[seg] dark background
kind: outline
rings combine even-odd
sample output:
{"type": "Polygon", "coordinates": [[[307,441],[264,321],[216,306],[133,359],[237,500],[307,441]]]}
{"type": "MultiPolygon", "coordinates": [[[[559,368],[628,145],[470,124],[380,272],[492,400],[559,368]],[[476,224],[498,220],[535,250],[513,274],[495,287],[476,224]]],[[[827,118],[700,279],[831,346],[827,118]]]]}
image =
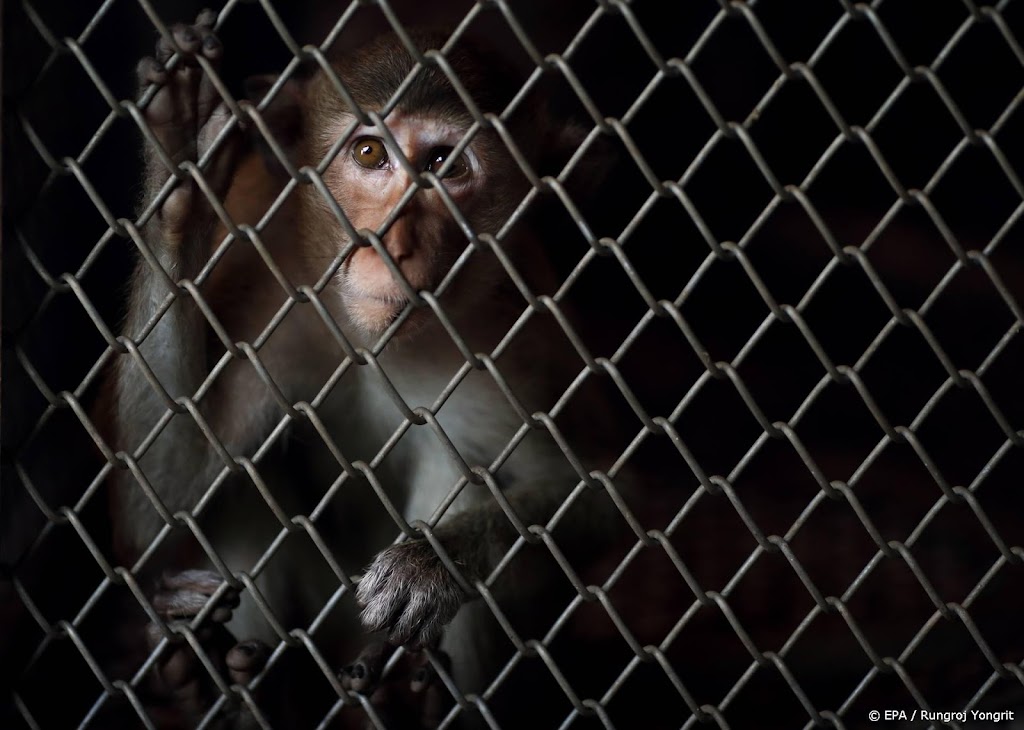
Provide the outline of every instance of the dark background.
{"type": "MultiPolygon", "coordinates": [[[[878,2],[874,17],[845,16],[842,2],[764,0],[720,19],[717,1],[629,3],[640,31],[663,59],[684,58],[722,120],[743,125],[747,133],[720,138],[706,106],[683,76],[660,79],[635,30],[622,13],[611,13],[588,28],[569,64],[603,117],[621,118],[642,93],[647,97],[626,127],[636,151],[658,180],[683,180],[683,187],[715,242],[739,242],[749,265],[728,256],[706,263],[710,248],[690,213],[670,194],[643,206],[653,190],[623,140],[608,136],[614,166],[583,214],[598,237],[618,238],[637,275],[656,299],[674,300],[713,362],[736,362],[737,377],[700,381],[705,366],[670,318],[658,318],[632,341],[620,365],[626,381],[650,416],[668,416],[706,474],[729,477],[732,495],[706,493],[666,436],[650,436],[632,461],[652,478],[638,509],[645,529],[672,527],[672,543],[702,590],[723,593],[731,618],[712,602],[701,607],[662,550],[647,548],[610,595],[641,644],[659,644],[673,631],[666,655],[697,704],[719,707],[731,727],[797,727],[808,721],[800,693],[819,711],[840,710],[847,727],[862,727],[868,709],[960,708],[1022,709],[1022,683],[1009,675],[985,685],[998,665],[1023,661],[1021,544],[1024,540],[1022,448],[1007,441],[1024,421],[1021,326],[1024,139],[1024,2],[1002,3],[996,22],[983,12],[975,23],[958,0],[878,2]],[[772,204],[773,190],[744,136],[780,185],[799,185],[820,165],[804,191],[834,242],[864,249],[868,264],[837,263],[823,233],[796,198],[772,204]],[[869,127],[871,144],[849,139],[823,158],[841,130],[809,83],[797,74],[783,80],[764,40],[789,64],[814,60],[814,75],[847,127],[869,127]],[[815,346],[836,366],[857,366],[864,393],[851,382],[829,382],[802,407],[826,372],[815,346]],[[753,448],[765,431],[743,394],[769,422],[790,422],[808,455],[780,436],[753,448]],[[901,307],[920,312],[932,342],[912,323],[883,331],[892,316],[878,285],[901,307]],[[798,306],[813,340],[792,323],[772,321],[765,293],[778,304],[798,306]],[[805,512],[821,491],[809,463],[829,482],[849,485],[857,505],[838,493],[805,512]],[[944,168],[923,204],[900,200],[887,175],[904,191],[924,188],[944,168]],[[810,586],[842,600],[844,611],[817,612],[810,586]],[[968,384],[945,387],[950,367],[978,374],[983,392],[968,384]],[[957,251],[984,251],[997,282],[980,265],[957,265],[957,251]],[[874,675],[867,648],[879,657],[897,657],[900,670],[874,675]],[[786,536],[792,556],[757,548],[766,535],[786,536]],[[914,440],[886,440],[883,423],[913,429],[914,440]],[[992,130],[990,139],[965,143],[957,114],[969,130],[992,130]],[[761,654],[784,649],[788,678],[761,654]],[[936,618],[936,603],[964,605],[967,613],[936,618]],[[974,503],[945,499],[955,485],[971,489],[974,503]],[[935,66],[936,85],[901,68],[935,66]],[[765,663],[748,679],[742,677],[754,661],[742,633],[765,663]],[[899,542],[890,556],[879,556],[876,539],[899,542]]],[[[139,134],[130,118],[118,119],[94,139],[110,109],[73,53],[55,54],[45,38],[75,38],[95,22],[81,49],[116,99],[134,98],[134,63],[151,49],[156,33],[137,3],[121,2],[96,18],[100,2],[53,0],[4,4],[2,468],[0,475],[0,677],[41,727],[77,726],[103,690],[76,646],[46,629],[63,620],[90,626],[88,649],[101,656],[112,622],[85,604],[104,576],[89,548],[106,555],[109,539],[96,450],[72,407],[47,411],[48,398],[67,390],[88,414],[103,375],[90,372],[106,345],[79,296],[54,282],[72,272],[98,317],[116,334],[133,257],[130,241],[113,236],[75,175],[51,175],[45,157],[59,161],[95,144],[81,170],[114,217],[131,217],[139,194],[139,134]],[[80,528],[56,517],[65,506],[80,512],[80,528]]],[[[610,356],[646,312],[645,302],[615,256],[597,258],[572,288],[594,356],[610,356]]],[[[592,605],[572,624],[559,664],[581,698],[600,698],[633,656],[601,609],[592,605]]],[[[291,56],[258,3],[240,3],[219,30],[227,50],[225,76],[236,90],[250,74],[280,72],[291,56]]],[[[606,708],[617,727],[679,727],[691,713],[656,663],[631,671],[606,708]]],[[[508,3],[541,53],[562,52],[598,6],[583,0],[536,2],[508,3]]],[[[347,3],[283,2],[274,7],[299,43],[318,43],[347,3]]],[[[472,4],[395,2],[399,18],[411,25],[456,23],[472,4]]],[[[472,30],[526,72],[530,61],[493,8],[472,30]]],[[[588,246],[568,219],[550,221],[560,232],[556,258],[566,276],[588,246]]],[[[387,27],[384,16],[371,4],[359,10],[335,51],[387,27]]],[[[192,18],[201,3],[153,2],[167,23],[192,18]]],[[[591,122],[564,82],[559,97],[567,113],[591,122]]],[[[624,435],[633,436],[643,427],[622,400],[624,435]]],[[[0,718],[3,728],[28,725],[11,704],[0,718]]],[[[554,690],[540,695],[568,714],[571,706],[554,690]]]]}

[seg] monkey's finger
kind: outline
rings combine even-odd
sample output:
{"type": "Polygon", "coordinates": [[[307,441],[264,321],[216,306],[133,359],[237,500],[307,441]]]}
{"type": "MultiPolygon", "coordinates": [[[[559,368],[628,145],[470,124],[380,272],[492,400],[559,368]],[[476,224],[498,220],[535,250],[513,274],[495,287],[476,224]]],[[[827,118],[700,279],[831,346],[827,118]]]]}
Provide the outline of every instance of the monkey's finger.
{"type": "Polygon", "coordinates": [[[208,75],[204,73],[199,80],[196,99],[196,108],[200,123],[205,126],[213,119],[215,111],[221,111],[224,118],[217,126],[217,132],[222,127],[228,117],[226,105],[221,104],[221,109],[216,109],[220,99],[219,93],[208,75]]]}
{"type": "Polygon", "coordinates": [[[413,670],[410,680],[410,690],[414,693],[419,693],[431,686],[436,678],[436,673],[433,667],[428,663],[418,667],[413,670]]]}
{"type": "Polygon", "coordinates": [[[167,80],[167,75],[166,71],[160,63],[153,57],[144,57],[138,64],[136,68],[137,77],[140,85],[152,84],[161,85],[165,84],[167,80]]]}
{"type": "Polygon", "coordinates": [[[366,646],[355,660],[342,670],[342,684],[345,688],[364,694],[376,686],[388,658],[394,647],[385,641],[375,641],[366,646]]]}
{"type": "Polygon", "coordinates": [[[188,645],[182,644],[171,650],[164,660],[158,666],[159,679],[167,689],[177,692],[185,690],[187,694],[187,687],[198,679],[202,671],[199,659],[188,645]]]}
{"type": "Polygon", "coordinates": [[[188,716],[199,716],[208,705],[208,694],[204,688],[204,683],[197,677],[173,690],[174,703],[177,708],[188,716]]]}
{"type": "Polygon", "coordinates": [[[198,35],[191,27],[181,24],[175,24],[170,29],[170,37],[160,36],[157,42],[155,56],[160,63],[165,64],[176,53],[180,51],[186,56],[192,55],[199,46],[200,39],[198,35]]]}
{"type": "MultiPolygon", "coordinates": [[[[443,682],[437,681],[437,671],[431,664],[428,676],[422,676],[423,682],[419,685],[415,676],[409,687],[414,695],[419,697],[421,711],[420,716],[421,726],[427,728],[438,727],[446,714],[454,703],[454,698],[447,690],[443,682]]],[[[433,657],[441,664],[445,671],[450,673],[451,667],[450,659],[446,653],[437,651],[433,657]]]]}
{"type": "Polygon", "coordinates": [[[362,661],[358,660],[343,668],[341,675],[341,683],[344,688],[351,691],[365,694],[371,691],[376,685],[379,678],[379,672],[374,670],[374,668],[362,661]]]}
{"type": "Polygon", "coordinates": [[[196,18],[195,26],[208,30],[212,30],[216,23],[218,17],[217,12],[209,8],[205,8],[199,12],[196,18]]]}
{"type": "Polygon", "coordinates": [[[201,46],[201,40],[200,35],[194,27],[183,24],[177,24],[172,27],[172,35],[177,46],[180,51],[187,56],[195,55],[199,50],[201,46]]]}
{"type": "Polygon", "coordinates": [[[155,59],[163,66],[177,50],[171,40],[161,34],[157,41],[155,51],[155,59]]]}
{"type": "Polygon", "coordinates": [[[260,640],[248,640],[237,644],[226,654],[225,661],[229,675],[234,683],[246,684],[265,666],[269,653],[269,647],[260,640]]]}
{"type": "MultiPolygon", "coordinates": [[[[204,172],[205,178],[214,191],[226,191],[230,186],[243,150],[248,142],[246,136],[240,132],[246,127],[243,122],[225,138],[221,139],[216,151],[204,172]]],[[[196,140],[198,157],[203,157],[233,116],[225,103],[221,103],[209,113],[208,118],[200,129],[196,140]]],[[[200,108],[200,114],[206,114],[206,109],[200,108]]]]}
{"type": "Polygon", "coordinates": [[[201,42],[200,45],[204,57],[211,60],[216,60],[220,58],[223,52],[223,46],[217,35],[210,30],[197,25],[196,29],[199,34],[201,42]]]}
{"type": "Polygon", "coordinates": [[[409,654],[411,658],[410,685],[410,690],[415,693],[419,693],[433,685],[438,675],[434,662],[439,663],[446,671],[450,671],[451,663],[450,658],[447,653],[434,647],[431,651],[413,652],[409,654]]]}

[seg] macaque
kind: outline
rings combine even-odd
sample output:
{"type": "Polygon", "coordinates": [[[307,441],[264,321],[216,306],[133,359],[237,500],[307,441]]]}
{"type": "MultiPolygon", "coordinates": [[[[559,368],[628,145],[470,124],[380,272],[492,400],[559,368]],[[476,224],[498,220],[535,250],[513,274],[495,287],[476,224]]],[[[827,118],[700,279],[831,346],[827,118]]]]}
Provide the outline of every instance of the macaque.
{"type": "MultiPolygon", "coordinates": [[[[215,593],[220,599],[201,638],[229,682],[248,683],[280,640],[247,590],[230,589],[181,520],[167,528],[163,514],[191,513],[227,571],[249,574],[285,629],[306,628],[332,595],[352,614],[337,633],[312,636],[338,668],[368,643],[362,659],[342,674],[347,688],[371,691],[392,648],[441,648],[461,692],[480,692],[512,653],[477,590],[531,525],[546,526],[587,472],[597,467],[578,434],[607,428],[602,403],[588,402],[581,415],[555,419],[581,463],[574,465],[536,412],[549,413],[584,366],[552,312],[522,292],[551,293],[559,286],[541,233],[528,224],[530,181],[493,125],[474,126],[478,114],[500,113],[519,89],[494,60],[462,41],[444,59],[477,109],[472,111],[440,66],[428,63],[390,104],[417,62],[395,34],[347,53],[333,66],[351,101],[322,69],[306,81],[284,81],[253,120],[244,101],[237,119],[205,69],[217,69],[224,50],[214,31],[215,14],[205,10],[192,25],[179,25],[138,68],[143,89],[156,87],[143,117],[166,156],[182,173],[177,181],[152,141],[146,143],[144,207],[159,203],[135,240],[142,252],[132,280],[125,336],[138,346],[118,357],[111,388],[116,450],[130,457],[113,481],[115,540],[122,564],[159,577],[153,605],[165,620],[195,618],[215,593]],[[292,517],[306,515],[346,575],[362,574],[354,597],[292,517]],[[306,474],[326,475],[331,489],[312,492],[306,474]],[[274,470],[270,436],[288,468],[274,470]],[[265,560],[265,551],[287,529],[295,528],[265,560]],[[283,203],[265,216],[283,190],[283,203]]],[[[556,173],[584,139],[583,131],[539,105],[508,120],[506,129],[535,175],[556,173]]],[[[538,538],[532,559],[524,548],[491,588],[512,617],[536,614],[544,591],[567,582],[538,538]]],[[[551,535],[563,551],[589,549],[586,540],[611,532],[611,500],[592,488],[552,524],[551,535]]],[[[158,680],[189,718],[201,717],[208,704],[196,684],[207,673],[186,649],[168,648],[157,670],[158,680]]],[[[410,32],[420,52],[443,47],[449,34],[410,32]]],[[[260,97],[275,81],[255,81],[260,97]]]]}

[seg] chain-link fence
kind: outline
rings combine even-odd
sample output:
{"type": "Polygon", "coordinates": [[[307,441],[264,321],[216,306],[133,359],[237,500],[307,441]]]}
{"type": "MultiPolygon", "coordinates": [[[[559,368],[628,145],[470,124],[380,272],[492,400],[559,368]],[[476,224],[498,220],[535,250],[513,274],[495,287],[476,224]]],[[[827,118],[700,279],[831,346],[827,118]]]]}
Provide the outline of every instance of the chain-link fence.
{"type": "MultiPolygon", "coordinates": [[[[1024,2],[830,0],[663,3],[621,0],[327,3],[230,0],[216,10],[218,98],[231,99],[232,122],[262,140],[286,185],[262,202],[252,228],[228,226],[223,250],[242,242],[275,292],[253,339],[238,341],[207,290],[223,251],[193,280],[182,280],[137,342],[123,326],[133,262],[154,253],[142,232],[174,190],[210,163],[186,164],[140,207],[140,148],[155,141],[147,111],[156,89],[135,87],[135,63],[201,9],[197,3],[132,0],[59,3],[25,0],[4,5],[3,436],[0,610],[4,727],[168,726],[168,696],[154,697],[153,677],[188,644],[199,658],[192,671],[212,691],[188,717],[204,727],[230,722],[309,726],[692,727],[1024,726],[1022,378],[1024,263],[1024,2]],[[466,108],[478,134],[497,132],[528,183],[493,236],[479,235],[454,200],[448,210],[463,230],[465,253],[370,346],[352,345],[326,301],[352,246],[323,261],[318,282],[297,285],[266,238],[300,185],[332,202],[323,167],[298,168],[267,122],[283,81],[253,105],[242,103],[246,78],[302,79],[378,33],[446,27],[444,51],[414,57],[458,84],[445,55],[463,38],[481,41],[505,59],[519,86],[501,109],[466,108]],[[384,541],[358,524],[329,522],[327,508],[352,490],[396,500],[383,475],[389,453],[406,433],[424,433],[455,471],[447,506],[465,488],[479,486],[519,530],[462,610],[488,615],[490,635],[462,642],[492,661],[466,684],[462,656],[428,651],[430,719],[402,717],[410,702],[402,692],[359,694],[343,681],[343,664],[365,639],[352,635],[357,573],[400,532],[432,539],[440,515],[387,515],[384,541]],[[167,497],[138,464],[174,418],[204,424],[203,398],[238,362],[246,365],[280,410],[256,443],[239,450],[204,428],[220,463],[192,502],[159,513],[167,525],[130,563],[117,558],[107,493],[118,474],[130,474],[151,506],[167,497]],[[199,389],[176,401],[152,367],[146,382],[165,404],[145,444],[127,454],[111,435],[111,372],[117,362],[145,362],[144,341],[177,296],[195,299],[215,350],[199,389]],[[216,601],[185,621],[170,621],[154,596],[154,575],[188,561],[221,574],[215,600],[235,591],[268,628],[269,658],[253,677],[229,673],[209,634],[216,601]],[[474,251],[494,253],[515,315],[491,349],[477,352],[442,298],[474,251]],[[294,307],[325,321],[337,358],[306,398],[291,400],[261,350],[294,307]],[[463,357],[426,403],[408,402],[387,357],[389,339],[419,311],[463,357]],[[568,480],[552,513],[533,521],[499,498],[502,465],[532,432],[544,435],[568,480]],[[378,408],[401,418],[365,460],[321,418],[338,383],[370,371],[387,387],[378,408]],[[498,395],[482,409],[510,408],[520,420],[497,454],[470,453],[443,420],[443,408],[474,372],[492,377],[498,395]],[[572,370],[540,410],[525,411],[502,363],[503,349],[533,320],[548,322],[552,339],[534,351],[537,380],[550,353],[565,347],[572,370]],[[532,171],[509,130],[531,113],[580,127],[578,145],[551,171],[532,171]],[[504,243],[518,225],[534,227],[557,281],[541,289],[507,256],[504,243]],[[311,612],[292,611],[313,564],[328,576],[311,612]],[[241,568],[208,536],[226,523],[248,550],[241,568]],[[557,586],[510,566],[532,548],[557,586]],[[264,581],[282,561],[292,584],[273,602],[264,581]],[[610,505],[601,521],[570,517],[590,497],[610,505]],[[575,407],[592,426],[563,432],[560,419],[575,407]],[[340,643],[325,627],[336,614],[350,635],[340,643]],[[334,466],[326,476],[308,467],[317,450],[334,466]],[[269,530],[240,509],[258,500],[269,530]],[[543,85],[545,110],[529,103],[543,85]]],[[[399,650],[390,658],[383,684],[410,658],[399,650]]],[[[371,235],[367,237],[395,273],[401,270],[371,235]]]]}

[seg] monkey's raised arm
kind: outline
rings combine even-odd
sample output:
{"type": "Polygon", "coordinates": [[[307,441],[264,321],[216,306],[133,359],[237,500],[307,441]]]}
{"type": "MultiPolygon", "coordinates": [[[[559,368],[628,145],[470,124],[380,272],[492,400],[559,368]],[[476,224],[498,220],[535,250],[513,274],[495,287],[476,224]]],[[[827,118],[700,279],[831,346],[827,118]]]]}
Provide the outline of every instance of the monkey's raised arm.
{"type": "MultiPolygon", "coordinates": [[[[120,357],[115,367],[112,394],[117,449],[135,457],[155,426],[168,416],[170,399],[192,398],[209,373],[208,326],[193,297],[181,285],[197,277],[215,245],[216,216],[212,206],[193,178],[183,178],[141,230],[144,252],[134,271],[124,334],[139,346],[137,352],[120,357]],[[176,295],[168,308],[168,296],[176,295]]],[[[157,91],[144,111],[146,123],[173,164],[199,161],[231,116],[197,59],[216,65],[223,48],[212,30],[216,14],[205,10],[193,26],[177,25],[171,30],[181,53],[174,69],[167,72],[164,66],[175,50],[166,39],[159,40],[155,57],[142,59],[138,67],[140,85],[155,84],[157,91]]],[[[223,464],[187,409],[174,414],[137,460],[139,469],[171,514],[192,505],[223,464]]],[[[126,469],[115,473],[115,540],[122,557],[135,556],[162,526],[162,520],[136,475],[126,469]]],[[[242,142],[240,133],[227,136],[202,174],[213,194],[222,198],[230,184],[242,142]]],[[[252,421],[225,411],[243,406],[215,388],[202,399],[200,409],[215,432],[222,432],[220,425],[252,421]]],[[[147,142],[144,153],[144,206],[157,196],[171,173],[158,150],[147,142]]]]}

